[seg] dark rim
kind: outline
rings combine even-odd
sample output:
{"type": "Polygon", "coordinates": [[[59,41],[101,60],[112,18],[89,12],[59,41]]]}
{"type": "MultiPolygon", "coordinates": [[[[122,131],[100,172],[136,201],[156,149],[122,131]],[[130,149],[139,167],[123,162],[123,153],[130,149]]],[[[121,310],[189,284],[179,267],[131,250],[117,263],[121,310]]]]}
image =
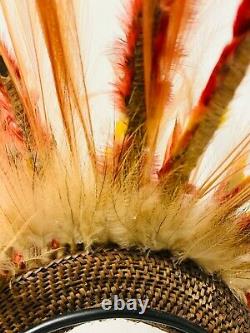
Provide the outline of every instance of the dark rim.
{"type": "Polygon", "coordinates": [[[79,311],[54,318],[50,320],[46,321],[41,324],[24,332],[27,333],[50,333],[72,328],[78,325],[97,320],[100,320],[118,318],[133,319],[138,320],[142,322],[160,324],[166,326],[166,328],[170,328],[178,330],[178,332],[187,333],[207,333],[204,329],[188,321],[183,318],[159,311],[149,309],[142,315],[136,311],[120,310],[118,311],[113,309],[109,310],[104,310],[100,308],[94,309],[88,309],[84,311],[79,311]]]}

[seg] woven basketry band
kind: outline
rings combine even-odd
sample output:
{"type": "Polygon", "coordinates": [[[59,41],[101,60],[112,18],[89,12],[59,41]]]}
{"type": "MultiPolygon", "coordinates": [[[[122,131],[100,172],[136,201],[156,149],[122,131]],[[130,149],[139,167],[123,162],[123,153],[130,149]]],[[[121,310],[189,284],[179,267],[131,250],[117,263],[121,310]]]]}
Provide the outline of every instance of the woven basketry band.
{"type": "Polygon", "coordinates": [[[250,318],[248,309],[237,299],[223,282],[218,278],[208,275],[202,271],[191,261],[179,263],[167,252],[145,254],[138,250],[130,250],[111,248],[107,249],[96,249],[91,252],[85,252],[52,261],[49,265],[28,272],[16,278],[12,283],[5,286],[0,293],[0,333],[19,333],[34,325],[58,315],[82,309],[100,306],[103,299],[111,299],[116,295],[124,300],[131,299],[149,299],[148,308],[167,312],[179,316],[199,325],[212,333],[222,332],[233,333],[245,333],[250,332],[250,318]]]}

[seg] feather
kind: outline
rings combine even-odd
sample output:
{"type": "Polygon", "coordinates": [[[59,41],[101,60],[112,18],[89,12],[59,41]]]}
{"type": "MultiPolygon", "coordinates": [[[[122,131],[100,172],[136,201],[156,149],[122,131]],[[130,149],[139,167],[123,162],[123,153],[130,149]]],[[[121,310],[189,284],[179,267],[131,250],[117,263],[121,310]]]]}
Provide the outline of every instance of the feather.
{"type": "Polygon", "coordinates": [[[83,70],[83,65],[80,53],[79,41],[76,29],[74,14],[72,3],[64,1],[60,7],[56,1],[52,2],[49,1],[37,1],[37,6],[47,46],[51,61],[56,87],[62,117],[70,148],[74,156],[77,156],[77,148],[75,145],[75,132],[73,116],[74,112],[77,114],[83,128],[91,160],[95,163],[95,148],[94,146],[87,93],[83,70]],[[78,54],[77,63],[72,63],[72,50],[78,54]],[[67,12],[69,17],[67,21],[58,19],[64,15],[62,14],[67,12]],[[83,114],[81,109],[83,105],[82,100],[83,98],[86,104],[85,108],[86,112],[83,114]]]}
{"type": "Polygon", "coordinates": [[[183,39],[193,17],[194,7],[194,2],[187,0],[181,2],[177,1],[162,0],[157,3],[153,1],[144,2],[144,54],[146,55],[144,60],[145,76],[145,85],[147,105],[147,137],[149,153],[149,166],[152,162],[152,158],[158,135],[160,124],[164,110],[171,97],[171,83],[173,71],[177,66],[181,59],[182,55],[182,47],[183,39]]]}
{"type": "Polygon", "coordinates": [[[41,120],[37,113],[36,106],[36,97],[27,79],[28,75],[28,70],[24,63],[24,56],[26,56],[27,50],[26,48],[27,42],[24,36],[19,39],[14,28],[14,21],[16,26],[20,25],[18,11],[20,8],[21,3],[17,4],[4,1],[1,1],[1,7],[5,17],[6,24],[8,28],[9,36],[11,39],[13,49],[10,52],[3,38],[0,44],[0,53],[4,60],[9,72],[12,81],[15,86],[11,91],[17,91],[13,94],[21,100],[18,102],[19,106],[23,108],[23,116],[29,123],[28,127],[32,127],[33,138],[36,145],[43,145],[47,140],[44,129],[41,123],[41,120]]]}
{"type": "MultiPolygon", "coordinates": [[[[173,151],[172,156],[165,161],[160,173],[162,176],[168,170],[176,168],[179,172],[181,168],[177,182],[182,182],[181,177],[185,182],[189,177],[191,172],[197,164],[198,160],[204,151],[215,132],[221,123],[223,118],[228,110],[228,106],[246,73],[247,68],[249,64],[249,33],[245,31],[239,36],[235,31],[231,43],[227,45],[223,51],[219,60],[214,69],[202,94],[198,105],[193,111],[185,131],[180,138],[173,151]]],[[[235,26],[241,18],[241,9],[239,9],[235,22],[235,26]]]]}
{"type": "Polygon", "coordinates": [[[130,15],[124,27],[126,37],[125,46],[120,47],[122,51],[120,57],[122,60],[119,66],[120,78],[116,85],[119,98],[119,103],[120,109],[126,113],[126,124],[127,124],[118,158],[118,165],[117,170],[126,170],[129,168],[134,167],[132,161],[139,156],[142,156],[143,148],[145,145],[145,122],[146,118],[145,99],[144,81],[143,60],[143,41],[142,18],[142,14],[143,8],[141,0],[134,0],[131,2],[130,15]]]}
{"type": "Polygon", "coordinates": [[[132,15],[132,22],[126,24],[127,45],[123,52],[122,56],[126,63],[122,63],[122,83],[120,79],[117,85],[118,89],[118,95],[123,102],[122,109],[126,110],[128,118],[127,124],[127,129],[124,142],[132,141],[127,147],[127,151],[136,150],[135,156],[142,155],[143,149],[143,145],[149,153],[145,162],[148,166],[145,170],[150,172],[154,157],[154,151],[160,122],[165,106],[169,99],[170,95],[170,87],[171,73],[173,69],[177,64],[181,56],[181,39],[189,23],[193,6],[192,1],[185,1],[181,3],[177,1],[161,0],[158,4],[155,0],[149,1],[134,1],[130,11],[132,15]]]}

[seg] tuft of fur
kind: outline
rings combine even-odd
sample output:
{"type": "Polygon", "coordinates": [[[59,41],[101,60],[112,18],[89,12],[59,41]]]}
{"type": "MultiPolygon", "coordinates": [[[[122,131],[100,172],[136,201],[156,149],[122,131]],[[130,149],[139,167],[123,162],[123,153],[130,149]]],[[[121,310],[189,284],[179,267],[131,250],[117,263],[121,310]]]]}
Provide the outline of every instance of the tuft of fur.
{"type": "MultiPolygon", "coordinates": [[[[0,277],[8,278],[21,271],[41,265],[56,256],[62,256],[67,246],[74,252],[82,242],[86,248],[96,245],[104,246],[112,242],[122,247],[139,247],[146,250],[170,249],[180,260],[193,259],[207,272],[219,274],[229,286],[241,295],[250,289],[249,201],[250,195],[249,177],[245,176],[244,171],[247,165],[250,145],[249,133],[200,187],[191,182],[190,173],[196,170],[197,160],[201,158],[244,76],[250,60],[249,33],[244,31],[244,35],[233,50],[230,59],[216,75],[220,82],[223,72],[226,77],[222,84],[215,86],[210,102],[208,115],[202,118],[191,113],[196,125],[188,140],[188,146],[175,159],[166,172],[160,167],[157,175],[144,177],[148,170],[155,169],[155,155],[151,139],[147,141],[147,113],[145,104],[143,120],[133,123],[139,105],[147,99],[143,88],[131,105],[122,104],[128,119],[128,124],[133,124],[131,132],[122,131],[129,136],[126,144],[117,141],[116,135],[113,144],[108,146],[100,153],[96,147],[93,136],[91,112],[81,50],[79,28],[76,23],[75,0],[43,0],[18,2],[9,0],[1,0],[1,6],[15,53],[11,55],[3,39],[0,49],[2,57],[8,69],[8,79],[0,77],[0,137],[5,139],[0,143],[0,277]],[[31,57],[34,72],[36,93],[29,87],[27,54],[31,57]],[[143,149],[138,149],[138,141],[132,138],[144,126],[143,149]],[[48,72],[48,78],[43,75],[42,67],[43,61],[48,72]],[[6,125],[6,120],[11,115],[11,127],[6,125]],[[23,38],[18,46],[17,31],[23,38]],[[46,103],[51,89],[53,98],[46,103]],[[15,100],[9,93],[15,89],[15,100]],[[118,143],[123,147],[118,150],[118,158],[116,150],[118,143]]],[[[150,96],[150,106],[157,105],[159,113],[156,124],[157,132],[164,106],[162,101],[167,101],[170,92],[165,86],[170,80],[169,72],[174,62],[177,67],[181,57],[178,52],[184,28],[183,24],[189,20],[176,1],[162,1],[162,10],[171,18],[169,27],[165,24],[163,34],[167,40],[168,33],[174,29],[176,38],[171,39],[171,53],[164,49],[161,55],[164,59],[166,80],[161,68],[157,68],[158,73],[152,73],[163,80],[160,84],[164,93],[159,104],[154,95],[150,96]]],[[[127,32],[127,38],[134,37],[124,56],[130,59],[132,69],[139,65],[140,80],[125,69],[124,79],[130,81],[124,83],[118,78],[118,89],[121,98],[132,101],[135,97],[131,88],[149,81],[146,69],[148,65],[147,48],[140,45],[139,64],[134,54],[136,42],[143,43],[143,21],[138,33],[127,32]]],[[[181,143],[178,124],[176,124],[170,143],[166,143],[170,156],[181,143]]],[[[136,21],[141,20],[148,6],[141,6],[141,1],[134,1],[132,13],[138,15],[138,7],[142,11],[136,21]]],[[[148,43],[154,39],[154,32],[148,32],[148,43]]],[[[125,26],[134,30],[135,21],[125,26]]],[[[193,2],[185,1],[187,8],[193,2]]]]}

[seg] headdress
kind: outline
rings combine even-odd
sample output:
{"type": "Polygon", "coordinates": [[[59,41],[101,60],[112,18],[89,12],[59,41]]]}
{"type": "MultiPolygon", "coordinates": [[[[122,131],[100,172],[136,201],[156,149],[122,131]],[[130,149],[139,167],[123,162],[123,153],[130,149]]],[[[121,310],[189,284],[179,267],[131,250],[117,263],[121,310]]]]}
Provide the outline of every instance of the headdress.
{"type": "MultiPolygon", "coordinates": [[[[98,54],[106,53],[112,66],[113,79],[105,83],[111,92],[99,92],[98,66],[107,69],[98,55],[93,66],[88,67],[87,60],[95,34],[88,25],[96,15],[89,16],[91,1],[65,0],[1,0],[0,55],[0,273],[1,281],[0,304],[0,332],[42,332],[69,327],[84,320],[99,319],[105,316],[121,316],[164,324],[182,332],[249,332],[250,322],[247,300],[250,286],[249,203],[250,188],[248,171],[250,139],[249,132],[248,68],[250,61],[250,0],[228,1],[228,31],[221,33],[215,22],[214,35],[208,40],[202,20],[222,8],[215,0],[211,1],[212,10],[204,1],[186,0],[129,0],[119,14],[121,38],[117,37],[98,54]],[[138,311],[102,311],[100,307],[104,298],[113,301],[116,295],[125,301],[132,299],[147,299],[148,307],[144,315],[138,316],[138,311]],[[246,110],[235,129],[230,113],[237,108],[246,110]],[[246,103],[236,104],[237,99],[242,99],[246,103]]],[[[94,9],[103,11],[108,2],[100,1],[94,9]]],[[[100,29],[112,31],[107,19],[103,25],[100,29]]]]}

